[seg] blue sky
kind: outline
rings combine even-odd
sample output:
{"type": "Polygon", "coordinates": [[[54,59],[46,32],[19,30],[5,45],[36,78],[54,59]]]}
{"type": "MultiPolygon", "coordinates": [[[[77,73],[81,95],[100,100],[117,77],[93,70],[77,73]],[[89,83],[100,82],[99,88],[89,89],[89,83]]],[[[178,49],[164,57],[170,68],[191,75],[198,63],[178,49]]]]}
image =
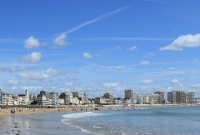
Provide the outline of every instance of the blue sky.
{"type": "Polygon", "coordinates": [[[185,1],[181,0],[117,0],[81,0],[33,1],[34,0],[27,1],[24,0],[20,1],[2,1],[0,5],[0,62],[0,89],[14,94],[23,93],[27,88],[32,94],[36,94],[41,90],[62,92],[65,91],[82,91],[87,93],[91,98],[101,96],[106,92],[110,92],[116,97],[124,97],[124,89],[135,89],[137,93],[151,93],[158,90],[166,92],[176,90],[194,91],[198,97],[200,94],[200,19],[199,15],[200,11],[200,0],[185,1]]]}

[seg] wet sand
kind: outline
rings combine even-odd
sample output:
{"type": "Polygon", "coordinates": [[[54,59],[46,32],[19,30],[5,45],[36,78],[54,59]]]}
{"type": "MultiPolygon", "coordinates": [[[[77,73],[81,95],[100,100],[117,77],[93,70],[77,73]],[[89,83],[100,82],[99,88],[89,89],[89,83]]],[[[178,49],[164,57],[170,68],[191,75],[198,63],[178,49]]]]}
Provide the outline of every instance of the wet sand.
{"type": "Polygon", "coordinates": [[[50,135],[56,135],[54,134],[63,135],[65,134],[70,135],[75,135],[73,134],[80,135],[92,135],[89,133],[83,132],[83,131],[77,128],[73,127],[69,125],[63,124],[61,121],[63,115],[67,113],[74,113],[72,112],[68,112],[73,110],[59,110],[59,111],[55,109],[41,109],[43,110],[38,113],[27,113],[21,112],[16,115],[15,114],[11,115],[5,115],[5,114],[0,117],[0,122],[3,123],[0,127],[0,135],[41,135],[45,134],[50,135]],[[21,115],[24,114],[26,115],[21,115]]]}

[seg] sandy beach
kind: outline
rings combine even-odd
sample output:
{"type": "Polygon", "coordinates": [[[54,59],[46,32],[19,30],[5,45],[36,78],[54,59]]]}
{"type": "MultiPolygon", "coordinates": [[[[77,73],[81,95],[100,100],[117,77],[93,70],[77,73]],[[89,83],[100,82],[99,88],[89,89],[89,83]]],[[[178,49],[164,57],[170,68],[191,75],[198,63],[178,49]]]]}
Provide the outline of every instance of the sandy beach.
{"type": "MultiPolygon", "coordinates": [[[[48,116],[53,118],[56,115],[60,115],[68,113],[79,112],[83,112],[99,110],[100,108],[98,108],[91,106],[62,106],[64,107],[54,108],[8,108],[0,109],[0,135],[8,135],[6,134],[15,135],[26,134],[30,134],[29,132],[35,128],[35,131],[31,131],[31,135],[43,134],[39,132],[43,132],[43,128],[39,130],[38,125],[41,121],[36,119],[35,117],[40,116],[48,116]],[[13,111],[16,113],[11,113],[13,111]],[[38,133],[33,133],[36,132],[38,133]]],[[[56,129],[59,128],[59,129],[63,126],[67,126],[65,125],[61,125],[61,123],[60,121],[56,123],[55,121],[52,122],[54,123],[47,128],[52,127],[52,129],[56,129]]],[[[77,129],[72,127],[67,127],[72,131],[71,134],[73,135],[73,132],[81,132],[81,133],[78,134],[82,134],[82,133],[81,131],[77,131],[77,129]]],[[[44,132],[48,132],[50,131],[44,130],[44,132]]],[[[86,135],[88,135],[88,133],[84,133],[86,135]]],[[[105,109],[106,108],[101,108],[101,109],[105,109]]],[[[47,133],[50,134],[52,133],[47,133]]]]}
{"type": "MultiPolygon", "coordinates": [[[[136,105],[138,106],[131,107],[115,106],[108,106],[98,107],[78,106],[66,106],[59,108],[8,108],[0,109],[0,134],[3,135],[11,134],[16,135],[24,134],[26,131],[28,129],[36,127],[36,131],[37,129],[38,131],[37,126],[33,126],[33,125],[37,125],[39,122],[32,116],[45,115],[49,115],[49,117],[53,116],[57,114],[61,115],[62,114],[77,112],[83,112],[101,110],[107,110],[114,109],[112,110],[125,109],[135,109],[148,108],[148,109],[152,108],[171,107],[180,107],[195,106],[193,105],[147,105],[136,105]],[[11,113],[14,109],[15,113],[11,113]],[[22,127],[26,127],[27,128],[22,128],[22,127]]],[[[52,125],[49,126],[55,129],[63,126],[58,124],[55,127],[52,125]]],[[[37,132],[35,135],[38,134],[37,132]]],[[[30,134],[33,135],[35,134],[30,134]]]]}

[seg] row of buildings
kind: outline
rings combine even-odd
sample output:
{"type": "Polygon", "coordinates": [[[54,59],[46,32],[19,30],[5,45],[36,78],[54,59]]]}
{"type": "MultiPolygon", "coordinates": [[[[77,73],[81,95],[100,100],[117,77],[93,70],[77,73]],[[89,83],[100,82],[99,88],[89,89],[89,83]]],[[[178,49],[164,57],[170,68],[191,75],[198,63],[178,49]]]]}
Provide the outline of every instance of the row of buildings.
{"type": "Polygon", "coordinates": [[[0,89],[0,105],[2,106],[23,105],[31,105],[46,106],[67,105],[77,105],[92,104],[111,105],[116,104],[114,105],[119,105],[140,104],[159,104],[172,103],[170,104],[179,103],[177,104],[184,103],[195,103],[199,102],[199,98],[195,98],[195,92],[176,91],[168,92],[167,95],[167,100],[166,102],[164,92],[158,91],[153,93],[147,94],[137,94],[134,89],[129,89],[125,90],[124,94],[124,98],[114,98],[113,94],[109,93],[105,93],[105,94],[99,97],[93,99],[89,99],[87,94],[83,92],[62,92],[59,96],[59,92],[54,92],[40,91],[40,92],[37,96],[35,95],[29,94],[29,90],[25,90],[25,94],[18,94],[16,97],[11,94],[4,92],[0,89]]]}

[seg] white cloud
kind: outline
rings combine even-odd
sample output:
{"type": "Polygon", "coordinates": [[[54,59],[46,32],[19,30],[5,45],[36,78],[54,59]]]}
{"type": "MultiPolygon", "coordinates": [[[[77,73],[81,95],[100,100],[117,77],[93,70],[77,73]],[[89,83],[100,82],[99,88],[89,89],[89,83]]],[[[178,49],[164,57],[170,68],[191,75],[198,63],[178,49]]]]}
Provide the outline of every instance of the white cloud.
{"type": "Polygon", "coordinates": [[[50,79],[54,77],[59,76],[65,74],[62,72],[58,72],[57,70],[50,68],[44,71],[38,72],[22,72],[18,74],[18,77],[22,79],[33,80],[45,80],[50,79]]]}
{"type": "Polygon", "coordinates": [[[128,49],[129,51],[133,51],[137,49],[137,48],[138,47],[134,46],[128,49]]]}
{"type": "Polygon", "coordinates": [[[54,39],[54,41],[53,41],[56,46],[60,46],[61,47],[65,45],[66,45],[66,40],[65,42],[66,38],[66,34],[61,34],[61,35],[54,39]]]}
{"type": "Polygon", "coordinates": [[[35,63],[39,61],[40,61],[40,60],[42,56],[43,55],[39,52],[33,52],[33,53],[26,55],[22,56],[21,61],[25,63],[35,63]]]}
{"type": "Polygon", "coordinates": [[[153,80],[145,79],[143,79],[142,82],[144,84],[148,84],[153,83],[153,80]]]}
{"type": "Polygon", "coordinates": [[[83,57],[86,58],[92,58],[92,55],[86,52],[84,54],[83,52],[83,57]]]}
{"type": "Polygon", "coordinates": [[[147,65],[151,63],[148,61],[141,61],[140,64],[143,65],[147,65]]]}
{"type": "Polygon", "coordinates": [[[200,34],[193,35],[189,34],[187,35],[182,35],[180,36],[176,39],[170,44],[164,47],[161,47],[160,49],[161,51],[166,50],[180,51],[185,47],[196,47],[200,46],[200,34]]]}
{"type": "Polygon", "coordinates": [[[24,47],[28,49],[34,48],[38,48],[40,44],[38,40],[39,39],[37,39],[32,36],[29,37],[29,38],[24,41],[24,45],[25,43],[24,47]]]}
{"type": "Polygon", "coordinates": [[[18,81],[16,80],[8,80],[6,83],[10,85],[14,85],[18,84],[18,81]]]}
{"type": "Polygon", "coordinates": [[[178,84],[180,83],[178,79],[173,79],[172,78],[171,83],[178,84]]]}
{"type": "Polygon", "coordinates": [[[1,66],[0,64],[0,71],[7,72],[7,71],[10,72],[17,72],[21,70],[18,66],[11,66],[9,67],[5,66],[1,66]]]}
{"type": "Polygon", "coordinates": [[[123,65],[119,66],[118,66],[114,69],[119,70],[123,70],[127,67],[123,65]]]}

